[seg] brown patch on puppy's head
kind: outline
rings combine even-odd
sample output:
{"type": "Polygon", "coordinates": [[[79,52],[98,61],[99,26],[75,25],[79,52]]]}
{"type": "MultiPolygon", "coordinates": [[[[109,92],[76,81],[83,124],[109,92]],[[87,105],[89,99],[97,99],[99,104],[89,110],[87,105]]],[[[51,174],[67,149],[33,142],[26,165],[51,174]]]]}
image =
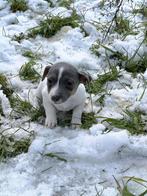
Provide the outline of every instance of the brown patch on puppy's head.
{"type": "Polygon", "coordinates": [[[80,82],[84,84],[84,85],[89,83],[92,79],[90,75],[86,73],[82,72],[79,73],[79,78],[80,82]]]}
{"type": "Polygon", "coordinates": [[[44,70],[44,71],[42,78],[42,82],[45,78],[46,77],[47,77],[49,71],[51,67],[52,66],[46,66],[44,70]]]}

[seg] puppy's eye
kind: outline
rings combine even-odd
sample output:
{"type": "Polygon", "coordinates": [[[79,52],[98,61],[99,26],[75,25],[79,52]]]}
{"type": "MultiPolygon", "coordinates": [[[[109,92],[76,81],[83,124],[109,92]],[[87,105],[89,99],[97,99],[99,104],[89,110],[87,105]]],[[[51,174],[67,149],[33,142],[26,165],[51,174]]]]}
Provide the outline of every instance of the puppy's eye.
{"type": "Polygon", "coordinates": [[[53,84],[54,80],[52,79],[48,79],[48,84],[51,85],[53,84]]]}
{"type": "Polygon", "coordinates": [[[71,81],[67,81],[66,84],[66,88],[70,90],[74,89],[73,88],[73,82],[71,81]]]}

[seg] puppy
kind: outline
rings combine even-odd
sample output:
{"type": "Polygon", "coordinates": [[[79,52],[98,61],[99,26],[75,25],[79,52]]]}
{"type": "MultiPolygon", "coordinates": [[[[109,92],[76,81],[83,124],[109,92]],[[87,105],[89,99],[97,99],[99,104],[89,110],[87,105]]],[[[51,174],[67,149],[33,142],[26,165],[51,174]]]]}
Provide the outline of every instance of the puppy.
{"type": "Polygon", "coordinates": [[[44,71],[42,79],[38,87],[36,96],[39,104],[43,104],[45,111],[46,116],[45,125],[50,128],[54,128],[57,124],[57,112],[60,111],[68,111],[73,110],[72,113],[72,117],[71,122],[72,128],[76,128],[80,126],[81,124],[81,116],[83,111],[84,105],[86,98],[86,92],[84,84],[90,81],[90,77],[81,73],[78,72],[76,68],[69,64],[62,62],[60,63],[55,64],[52,66],[47,66],[44,71]]]}

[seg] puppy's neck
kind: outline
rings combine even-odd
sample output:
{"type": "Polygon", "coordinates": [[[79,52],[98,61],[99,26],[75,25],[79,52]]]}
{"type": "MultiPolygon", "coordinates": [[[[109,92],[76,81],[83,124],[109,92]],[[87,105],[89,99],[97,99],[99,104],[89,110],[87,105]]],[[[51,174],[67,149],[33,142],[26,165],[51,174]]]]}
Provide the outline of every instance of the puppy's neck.
{"type": "Polygon", "coordinates": [[[62,111],[69,111],[71,110],[82,103],[84,103],[86,99],[86,93],[85,86],[81,83],[80,83],[75,93],[71,96],[64,102],[60,104],[56,104],[52,102],[52,103],[55,107],[57,110],[62,111]]]}

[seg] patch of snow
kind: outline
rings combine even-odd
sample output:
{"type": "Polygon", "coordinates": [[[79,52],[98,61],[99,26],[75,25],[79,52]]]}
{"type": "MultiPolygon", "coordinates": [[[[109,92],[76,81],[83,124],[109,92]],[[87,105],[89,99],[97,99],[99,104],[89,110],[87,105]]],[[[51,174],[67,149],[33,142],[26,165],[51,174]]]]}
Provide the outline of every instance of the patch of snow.
{"type": "Polygon", "coordinates": [[[114,40],[114,44],[111,45],[116,49],[114,50],[118,51],[123,54],[129,57],[130,58],[135,54],[138,48],[139,48],[138,52],[136,56],[138,56],[138,58],[144,54],[144,47],[142,46],[140,47],[141,42],[142,44],[143,36],[140,38],[139,36],[135,38],[134,37],[134,36],[129,35],[129,37],[128,35],[124,41],[123,41],[116,39],[118,40],[114,40]]]}
{"type": "Polygon", "coordinates": [[[11,106],[10,105],[9,101],[5,94],[4,94],[2,90],[0,90],[0,100],[3,112],[6,118],[7,117],[8,118],[12,110],[11,106]]]}
{"type": "Polygon", "coordinates": [[[94,125],[89,129],[91,134],[95,136],[97,136],[103,133],[106,129],[106,127],[102,124],[98,124],[94,125]]]}
{"type": "Polygon", "coordinates": [[[28,3],[29,8],[31,8],[34,12],[43,13],[44,14],[48,12],[49,5],[47,1],[43,0],[29,0],[28,3]]]}
{"type": "MultiPolygon", "coordinates": [[[[0,167],[1,171],[0,180],[0,194],[5,195],[24,195],[22,196],[39,194],[43,196],[47,191],[52,195],[61,195],[65,196],[69,195],[80,195],[83,191],[88,196],[92,196],[96,194],[96,190],[101,192],[103,189],[103,195],[117,195],[118,191],[111,187],[113,180],[112,175],[117,176],[117,179],[124,175],[144,177],[145,173],[144,172],[146,168],[145,163],[145,159],[139,153],[135,154],[137,150],[133,148],[132,139],[131,143],[127,132],[122,131],[117,133],[112,133],[95,136],[90,135],[84,131],[84,132],[59,128],[52,130],[41,127],[38,130],[34,127],[37,131],[36,139],[33,142],[29,149],[29,153],[20,155],[10,161],[6,164],[1,164],[0,167]],[[54,153],[61,157],[67,158],[67,163],[65,163],[56,159],[45,156],[48,153],[54,153]],[[139,170],[135,169],[139,166],[139,170]],[[102,182],[105,184],[98,184],[102,182]],[[40,155],[44,153],[44,156],[40,155]],[[106,184],[108,188],[105,188],[106,184]]],[[[135,143],[137,144],[140,139],[136,136],[135,143]]],[[[147,141],[145,137],[143,141],[147,141]]]]}

